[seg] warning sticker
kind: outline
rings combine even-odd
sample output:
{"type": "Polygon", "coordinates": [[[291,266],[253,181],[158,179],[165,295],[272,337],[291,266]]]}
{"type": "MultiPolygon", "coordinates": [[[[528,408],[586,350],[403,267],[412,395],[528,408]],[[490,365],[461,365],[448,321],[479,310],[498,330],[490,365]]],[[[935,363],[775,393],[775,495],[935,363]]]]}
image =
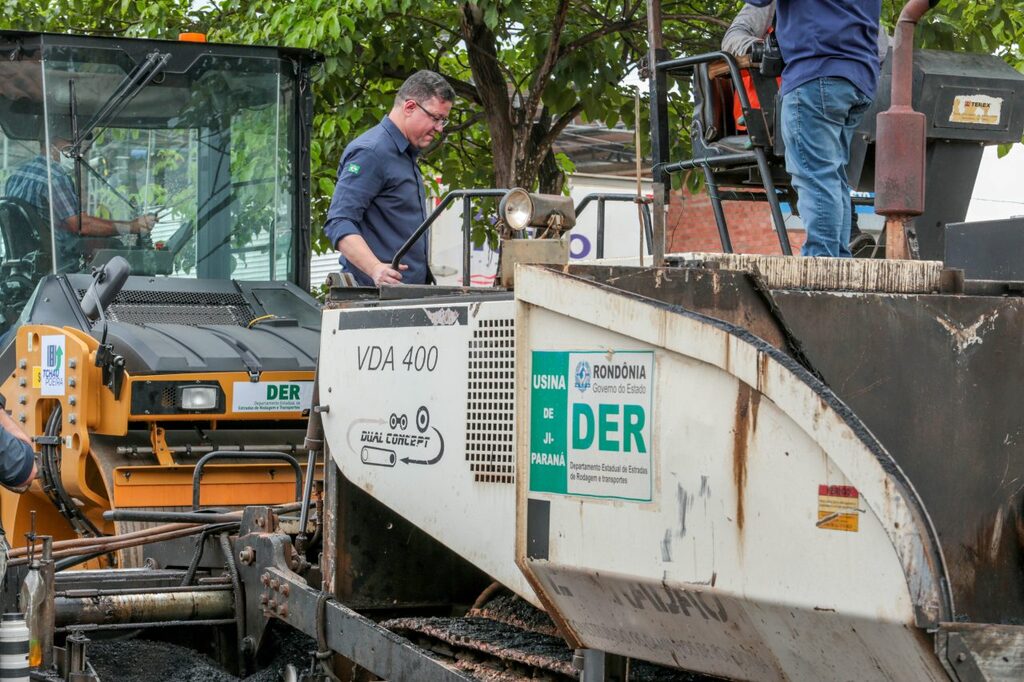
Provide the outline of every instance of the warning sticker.
{"type": "Polygon", "coordinates": [[[66,366],[65,357],[66,352],[64,335],[42,335],[41,357],[42,361],[40,394],[44,396],[63,396],[65,392],[66,366]]]}
{"type": "Polygon", "coordinates": [[[983,125],[999,125],[1001,116],[1001,106],[1004,99],[980,94],[960,95],[954,97],[952,109],[949,121],[955,123],[983,125]]]}
{"type": "Polygon", "coordinates": [[[858,532],[859,508],[859,493],[855,487],[843,485],[819,485],[818,494],[818,516],[816,525],[819,528],[852,532],[858,532]]]}
{"type": "Polygon", "coordinates": [[[530,491],[572,495],[644,501],[652,500],[652,433],[653,351],[588,352],[534,351],[532,355],[530,430],[530,491]]]}
{"type": "Polygon", "coordinates": [[[42,367],[37,365],[32,367],[32,388],[37,389],[41,388],[42,382],[42,367]]]}

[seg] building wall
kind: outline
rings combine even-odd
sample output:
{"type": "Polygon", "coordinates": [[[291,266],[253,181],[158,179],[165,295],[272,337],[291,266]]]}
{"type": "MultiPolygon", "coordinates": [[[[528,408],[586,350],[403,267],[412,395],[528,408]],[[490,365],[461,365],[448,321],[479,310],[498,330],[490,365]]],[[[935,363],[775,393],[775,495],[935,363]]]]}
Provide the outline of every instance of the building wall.
{"type": "MultiPolygon", "coordinates": [[[[703,190],[695,194],[685,190],[672,192],[666,224],[666,252],[717,252],[722,250],[710,200],[703,190]]],[[[727,224],[734,251],[739,253],[782,254],[776,233],[773,227],[767,202],[742,202],[730,201],[723,204],[727,224]]],[[[797,219],[784,206],[784,214],[793,252],[797,254],[806,236],[797,219]]]]}
{"type": "MultiPolygon", "coordinates": [[[[1024,215],[1024,183],[1020,180],[1024,165],[1024,145],[1016,144],[1004,158],[999,158],[995,147],[986,147],[973,192],[973,197],[967,216],[968,221],[1003,219],[1024,215]]],[[[709,198],[702,191],[694,195],[686,191],[672,193],[666,228],[667,252],[702,251],[720,251],[721,247],[709,198]]],[[[775,254],[781,253],[772,225],[767,203],[759,202],[725,202],[724,208],[734,248],[736,252],[775,254]]],[[[790,214],[787,206],[782,206],[794,254],[798,253],[805,237],[799,218],[790,214]]],[[[869,207],[859,207],[860,228],[876,234],[883,226],[882,218],[872,213],[869,207]]]]}

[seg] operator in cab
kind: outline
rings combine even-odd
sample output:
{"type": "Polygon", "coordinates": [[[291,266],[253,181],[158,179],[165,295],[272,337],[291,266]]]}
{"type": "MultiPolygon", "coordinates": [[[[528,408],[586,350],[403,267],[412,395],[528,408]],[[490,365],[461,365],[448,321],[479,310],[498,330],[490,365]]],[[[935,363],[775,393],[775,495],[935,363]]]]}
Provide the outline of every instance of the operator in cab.
{"type": "Polygon", "coordinates": [[[15,169],[5,184],[5,197],[22,201],[33,209],[44,223],[50,222],[52,197],[52,216],[61,263],[68,264],[75,262],[80,255],[88,255],[92,250],[89,238],[104,238],[130,234],[147,235],[157,220],[153,214],[141,215],[129,221],[112,220],[92,215],[80,210],[79,196],[68,165],[73,168],[75,163],[61,152],[71,145],[68,121],[62,120],[51,126],[49,145],[43,129],[40,139],[40,154],[15,169]]]}
{"type": "Polygon", "coordinates": [[[37,474],[34,452],[32,448],[30,439],[6,411],[5,398],[0,394],[0,484],[15,492],[24,492],[35,478],[37,474]]]}
{"type": "Polygon", "coordinates": [[[442,76],[432,71],[422,70],[409,77],[398,90],[393,107],[380,123],[358,137],[347,146],[340,161],[337,180],[324,231],[337,251],[342,270],[353,275],[357,282],[365,286],[388,284],[433,284],[428,262],[428,241],[426,237],[418,241],[406,255],[398,270],[391,267],[391,261],[398,250],[426,218],[426,197],[423,179],[417,164],[418,153],[432,144],[446,126],[455,96],[455,92],[442,76]]]}

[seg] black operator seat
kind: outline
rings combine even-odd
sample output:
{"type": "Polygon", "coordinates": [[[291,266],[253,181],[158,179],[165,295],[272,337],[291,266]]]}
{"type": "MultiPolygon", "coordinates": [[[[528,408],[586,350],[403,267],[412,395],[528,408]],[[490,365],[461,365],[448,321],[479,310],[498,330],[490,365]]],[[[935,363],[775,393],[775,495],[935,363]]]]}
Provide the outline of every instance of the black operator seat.
{"type": "Polygon", "coordinates": [[[37,253],[41,255],[49,254],[51,245],[43,225],[43,221],[35,207],[20,198],[4,197],[0,199],[0,228],[6,249],[5,260],[23,259],[32,254],[37,253]]]}
{"type": "Polygon", "coordinates": [[[753,121],[744,121],[749,127],[745,129],[738,127],[734,111],[735,86],[723,61],[701,63],[694,68],[694,112],[691,129],[692,157],[696,159],[723,155],[750,154],[749,163],[715,171],[716,177],[722,185],[761,185],[753,148],[755,142],[749,133],[752,126],[762,132],[761,137],[776,185],[789,186],[789,176],[785,173],[781,136],[775,133],[779,130],[777,111],[778,85],[776,79],[762,76],[756,65],[751,66],[748,55],[736,60],[742,71],[750,74],[761,104],[753,121]]]}
{"type": "MultiPolygon", "coordinates": [[[[750,162],[741,166],[714,170],[716,178],[721,186],[757,186],[761,184],[752,150],[755,143],[746,129],[738,128],[734,112],[734,98],[735,88],[725,63],[720,61],[697,65],[694,74],[694,114],[691,126],[692,158],[711,157],[725,154],[752,153],[750,162]]],[[[759,106],[754,109],[762,113],[747,125],[763,127],[766,153],[775,186],[783,191],[791,186],[791,179],[785,168],[785,149],[781,130],[781,100],[778,81],[774,78],[761,75],[757,64],[751,64],[749,56],[736,58],[742,72],[749,73],[758,96],[759,106]]],[[[851,160],[847,170],[851,187],[869,191],[873,189],[869,176],[866,183],[862,183],[862,170],[870,141],[864,133],[871,126],[878,107],[872,106],[851,142],[851,160]]]]}

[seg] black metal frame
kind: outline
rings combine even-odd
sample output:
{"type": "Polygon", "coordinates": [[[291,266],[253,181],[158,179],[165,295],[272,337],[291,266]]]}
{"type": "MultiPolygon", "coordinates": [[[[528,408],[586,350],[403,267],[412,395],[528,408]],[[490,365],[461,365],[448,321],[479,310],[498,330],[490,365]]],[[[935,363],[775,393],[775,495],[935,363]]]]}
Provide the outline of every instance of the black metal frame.
{"type": "Polygon", "coordinates": [[[575,207],[575,212],[577,220],[584,209],[596,199],[598,207],[598,220],[596,230],[596,236],[595,255],[599,259],[604,257],[605,214],[606,202],[610,201],[625,202],[632,202],[640,204],[643,227],[647,245],[647,255],[653,255],[653,237],[652,222],[650,206],[654,199],[647,197],[638,198],[635,194],[621,193],[592,193],[585,196],[575,207]]]}
{"type": "Polygon", "coordinates": [[[719,193],[713,170],[755,162],[763,185],[772,216],[774,228],[783,254],[793,255],[780,205],[779,195],[772,178],[766,151],[772,144],[761,111],[752,107],[742,82],[740,70],[733,55],[721,51],[674,59],[659,59],[650,70],[649,84],[652,104],[651,120],[655,191],[667,196],[669,187],[668,176],[677,172],[698,168],[703,170],[723,250],[732,254],[733,249],[722,205],[723,196],[719,193]],[[725,61],[747,125],[752,145],[750,152],[706,156],[670,163],[669,158],[667,102],[668,85],[667,78],[669,74],[693,71],[698,67],[716,61],[725,61]]]}
{"type": "Polygon", "coordinates": [[[296,174],[298,185],[293,195],[293,214],[297,230],[293,251],[294,282],[306,292],[310,289],[312,247],[311,242],[311,170],[310,143],[312,132],[314,104],[310,73],[311,69],[325,60],[322,54],[309,51],[294,52],[281,50],[282,58],[290,60],[298,74],[296,79],[297,89],[295,100],[296,113],[294,130],[289,132],[289,144],[293,146],[297,169],[296,174]]]}
{"type": "MultiPolygon", "coordinates": [[[[277,531],[276,517],[270,508],[254,506],[245,508],[239,534],[232,549],[239,558],[238,569],[244,590],[246,647],[248,651],[257,651],[270,618],[276,618],[317,640],[318,659],[326,661],[332,651],[385,679],[434,680],[441,682],[470,682],[471,677],[333,598],[329,592],[312,586],[298,573],[294,551],[287,535],[277,531]]],[[[324,558],[337,549],[325,545],[324,558]]]]}
{"type": "Polygon", "coordinates": [[[508,189],[472,189],[454,190],[445,195],[432,212],[410,236],[396,253],[391,262],[391,267],[397,270],[402,259],[416,242],[432,225],[445,209],[457,198],[463,198],[463,286],[470,286],[470,271],[472,200],[476,198],[493,198],[502,197],[510,190],[508,189]]]}
{"type": "Polygon", "coordinates": [[[208,462],[214,459],[280,461],[285,462],[293,469],[295,476],[295,498],[297,502],[302,499],[303,476],[296,458],[289,454],[281,452],[261,451],[240,451],[218,450],[205,455],[197,461],[194,469],[192,487],[192,512],[199,511],[200,489],[203,469],[208,462]]]}
{"type": "MultiPolygon", "coordinates": [[[[471,211],[473,199],[502,197],[510,191],[506,189],[491,188],[487,189],[468,189],[454,190],[446,194],[431,213],[410,236],[396,253],[391,262],[391,267],[397,269],[402,259],[444,211],[457,199],[461,198],[463,203],[463,253],[462,274],[463,286],[470,287],[470,257],[472,248],[471,227],[472,215],[471,211]]],[[[651,198],[622,193],[591,193],[584,197],[573,209],[577,217],[592,202],[596,200],[599,208],[597,232],[597,258],[603,257],[605,221],[605,202],[610,201],[622,201],[636,202],[642,205],[642,220],[648,245],[648,254],[653,253],[652,221],[650,208],[651,198]]]]}

